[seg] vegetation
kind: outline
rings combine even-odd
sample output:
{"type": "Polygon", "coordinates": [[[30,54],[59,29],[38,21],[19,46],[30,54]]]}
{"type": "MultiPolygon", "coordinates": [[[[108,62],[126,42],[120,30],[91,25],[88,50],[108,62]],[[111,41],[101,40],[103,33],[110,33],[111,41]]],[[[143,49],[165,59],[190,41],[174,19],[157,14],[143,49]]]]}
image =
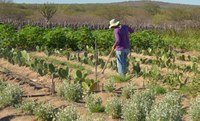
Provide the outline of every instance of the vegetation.
{"type": "Polygon", "coordinates": [[[154,121],[158,119],[161,121],[167,121],[165,120],[176,121],[182,121],[182,114],[180,101],[181,101],[180,97],[181,98],[178,94],[170,92],[171,93],[167,93],[164,98],[161,99],[159,103],[154,105],[147,118],[147,121],[154,121]]]}
{"type": "Polygon", "coordinates": [[[113,92],[115,90],[115,86],[113,81],[109,81],[107,82],[106,82],[104,86],[104,90],[107,92],[113,92]]]}
{"type": "Polygon", "coordinates": [[[65,82],[64,85],[61,86],[59,90],[59,94],[58,92],[59,96],[65,97],[63,98],[67,100],[70,101],[74,101],[76,102],[80,100],[81,98],[82,100],[82,89],[80,84],[78,83],[71,83],[65,82]]]}
{"type": "Polygon", "coordinates": [[[113,97],[109,99],[106,104],[105,111],[107,113],[115,119],[116,118],[121,118],[122,112],[122,101],[117,97],[113,97]]]}
{"type": "Polygon", "coordinates": [[[191,106],[189,108],[188,112],[189,116],[192,121],[198,121],[200,117],[200,97],[198,97],[200,96],[196,97],[196,99],[191,102],[191,106]]]}
{"type": "Polygon", "coordinates": [[[130,95],[133,95],[135,91],[134,85],[129,83],[130,84],[127,84],[124,88],[123,86],[122,92],[122,96],[128,99],[132,96],[130,95]]]}
{"type": "Polygon", "coordinates": [[[64,109],[62,109],[59,111],[58,112],[55,116],[56,117],[52,120],[55,121],[79,121],[79,119],[80,121],[79,116],[76,111],[74,107],[68,107],[64,109]]]}
{"type": "MultiPolygon", "coordinates": [[[[15,26],[7,24],[0,24],[0,57],[1,61],[6,61],[18,68],[29,68],[31,72],[35,72],[40,76],[50,77],[52,94],[56,93],[55,88],[55,84],[60,86],[57,91],[57,95],[68,101],[66,108],[54,107],[46,103],[41,103],[36,100],[32,101],[22,101],[22,92],[19,87],[10,85],[0,81],[0,108],[4,110],[8,106],[12,106],[19,105],[21,110],[31,115],[35,115],[39,120],[48,121],[81,121],[105,121],[109,116],[127,121],[169,121],[180,121],[185,117],[195,121],[199,120],[199,97],[200,85],[199,81],[200,77],[200,70],[199,66],[200,62],[200,49],[199,10],[199,6],[168,5],[158,2],[127,2],[112,4],[83,4],[63,5],[49,4],[39,5],[15,4],[5,1],[0,1],[0,19],[5,19],[10,18],[13,20],[30,19],[30,24],[25,26],[14,22],[15,26]],[[130,35],[130,41],[132,54],[128,58],[127,76],[122,76],[106,74],[103,78],[94,79],[95,74],[93,68],[97,65],[98,70],[104,67],[109,53],[114,41],[113,30],[107,30],[84,26],[85,23],[95,26],[102,26],[107,27],[108,21],[112,18],[120,19],[121,23],[128,23],[135,29],[135,33],[130,35]],[[81,110],[87,106],[89,114],[84,113],[79,116],[74,107],[68,106],[68,103],[75,105],[78,109],[81,104],[81,110]],[[45,25],[31,26],[31,20],[38,21],[34,18],[45,19],[45,25]],[[183,102],[185,97],[190,100],[195,97],[188,109],[183,102]],[[111,92],[115,96],[105,100],[104,95],[111,92]],[[150,30],[142,28],[147,25],[154,28],[150,30]],[[59,22],[55,26],[50,22],[59,22]],[[76,27],[70,24],[71,22],[75,23],[76,27]],[[161,28],[164,27],[169,27],[170,24],[172,28],[161,28]],[[95,50],[95,42],[97,45],[97,50],[95,50]],[[32,10],[40,10],[33,13],[32,10]],[[103,90],[107,92],[98,93],[103,90]],[[103,118],[96,118],[96,115],[103,118]],[[62,25],[62,21],[67,21],[62,25]],[[97,96],[99,93],[102,98],[97,96]],[[95,112],[95,118],[92,116],[95,112]],[[81,103],[85,103],[85,107],[81,103]],[[62,15],[67,15],[67,18],[62,15]],[[39,53],[42,57],[37,55],[39,53]],[[108,114],[103,113],[104,111],[108,114]]],[[[108,71],[113,71],[111,74],[117,70],[117,64],[113,54],[110,62],[108,62],[108,71]]],[[[7,72],[4,72],[8,76],[7,72]]]]}
{"type": "Polygon", "coordinates": [[[15,106],[21,103],[22,99],[22,92],[19,87],[7,84],[4,82],[0,81],[0,108],[2,108],[8,106],[15,106]]]}
{"type": "Polygon", "coordinates": [[[155,98],[152,92],[146,91],[140,92],[138,91],[136,92],[132,95],[130,99],[129,99],[123,104],[122,111],[123,117],[125,121],[146,121],[146,118],[148,115],[154,102],[154,98],[155,98]]]}
{"type": "Polygon", "coordinates": [[[101,98],[93,94],[89,95],[86,99],[86,104],[90,112],[104,112],[104,107],[102,106],[102,102],[101,98]]]}

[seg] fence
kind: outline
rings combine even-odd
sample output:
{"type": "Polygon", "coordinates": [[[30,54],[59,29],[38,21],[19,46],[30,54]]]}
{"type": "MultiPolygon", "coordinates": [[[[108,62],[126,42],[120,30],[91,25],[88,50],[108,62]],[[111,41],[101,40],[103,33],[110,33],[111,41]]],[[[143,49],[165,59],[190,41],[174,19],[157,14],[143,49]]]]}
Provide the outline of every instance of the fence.
{"type": "MultiPolygon", "coordinates": [[[[3,19],[0,19],[0,23],[6,24],[10,24],[14,25],[16,29],[20,29],[24,26],[26,25],[37,26],[45,28],[63,27],[69,27],[75,29],[79,28],[80,27],[87,27],[93,30],[102,29],[108,29],[108,26],[110,25],[103,23],[86,23],[70,22],[51,22],[48,24],[47,24],[42,21],[38,21],[22,20],[3,19]]],[[[169,24],[156,25],[141,23],[143,24],[128,24],[128,25],[136,30],[136,31],[141,30],[168,30],[170,29],[179,30],[191,28],[195,28],[200,29],[200,22],[179,22],[181,23],[169,24]]]]}

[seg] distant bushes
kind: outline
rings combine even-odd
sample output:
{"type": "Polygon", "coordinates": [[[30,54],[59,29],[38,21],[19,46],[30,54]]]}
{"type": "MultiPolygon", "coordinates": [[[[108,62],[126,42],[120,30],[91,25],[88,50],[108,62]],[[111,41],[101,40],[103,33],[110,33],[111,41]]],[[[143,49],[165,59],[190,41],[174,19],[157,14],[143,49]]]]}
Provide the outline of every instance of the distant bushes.
{"type": "MultiPolygon", "coordinates": [[[[80,28],[76,30],[69,28],[61,28],[45,29],[38,27],[25,26],[25,27],[18,31],[15,31],[14,27],[10,25],[6,25],[2,24],[4,25],[0,25],[0,47],[9,48],[14,48],[30,50],[35,50],[36,46],[44,47],[61,49],[66,48],[74,50],[84,50],[88,47],[90,48],[94,48],[95,41],[96,39],[97,45],[99,50],[109,51],[115,40],[114,35],[112,30],[91,30],[88,28],[80,28]]],[[[170,45],[175,46],[173,47],[188,49],[199,50],[200,46],[199,39],[199,30],[195,30],[175,31],[169,30],[171,31],[160,31],[144,30],[130,35],[130,39],[131,49],[146,50],[149,48],[153,49],[160,48],[166,48],[170,45]]]]}

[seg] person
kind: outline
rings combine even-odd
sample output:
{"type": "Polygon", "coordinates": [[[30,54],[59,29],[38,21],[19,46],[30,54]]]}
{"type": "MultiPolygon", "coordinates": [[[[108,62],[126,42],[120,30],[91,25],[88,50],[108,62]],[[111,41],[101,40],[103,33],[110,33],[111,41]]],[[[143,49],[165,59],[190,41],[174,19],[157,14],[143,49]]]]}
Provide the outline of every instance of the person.
{"type": "Polygon", "coordinates": [[[112,46],[112,50],[116,50],[117,62],[118,74],[121,76],[125,76],[127,71],[127,57],[130,51],[130,46],[129,33],[133,33],[134,31],[133,29],[126,25],[122,25],[119,23],[121,22],[115,19],[111,19],[113,20],[110,20],[109,25],[110,23],[109,28],[110,28],[114,29],[115,41],[114,45],[112,46]]]}

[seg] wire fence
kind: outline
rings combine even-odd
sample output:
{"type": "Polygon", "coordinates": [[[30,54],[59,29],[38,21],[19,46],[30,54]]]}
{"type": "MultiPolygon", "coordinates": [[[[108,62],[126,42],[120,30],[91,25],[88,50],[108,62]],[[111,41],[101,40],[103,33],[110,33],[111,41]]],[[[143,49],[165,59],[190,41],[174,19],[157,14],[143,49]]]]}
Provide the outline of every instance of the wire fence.
{"type": "MultiPolygon", "coordinates": [[[[36,26],[44,28],[48,28],[63,27],[69,27],[73,29],[76,29],[82,27],[87,27],[93,30],[105,29],[109,29],[108,28],[109,25],[104,23],[90,23],[72,22],[52,22],[48,23],[48,24],[43,21],[39,21],[23,20],[4,19],[0,19],[0,23],[5,24],[13,24],[16,29],[20,29],[27,25],[34,26],[36,26]]],[[[180,23],[169,24],[155,25],[142,23],[140,24],[126,24],[133,28],[137,31],[144,30],[167,30],[171,29],[178,30],[188,29],[189,28],[200,29],[200,22],[178,22],[180,23]]]]}

